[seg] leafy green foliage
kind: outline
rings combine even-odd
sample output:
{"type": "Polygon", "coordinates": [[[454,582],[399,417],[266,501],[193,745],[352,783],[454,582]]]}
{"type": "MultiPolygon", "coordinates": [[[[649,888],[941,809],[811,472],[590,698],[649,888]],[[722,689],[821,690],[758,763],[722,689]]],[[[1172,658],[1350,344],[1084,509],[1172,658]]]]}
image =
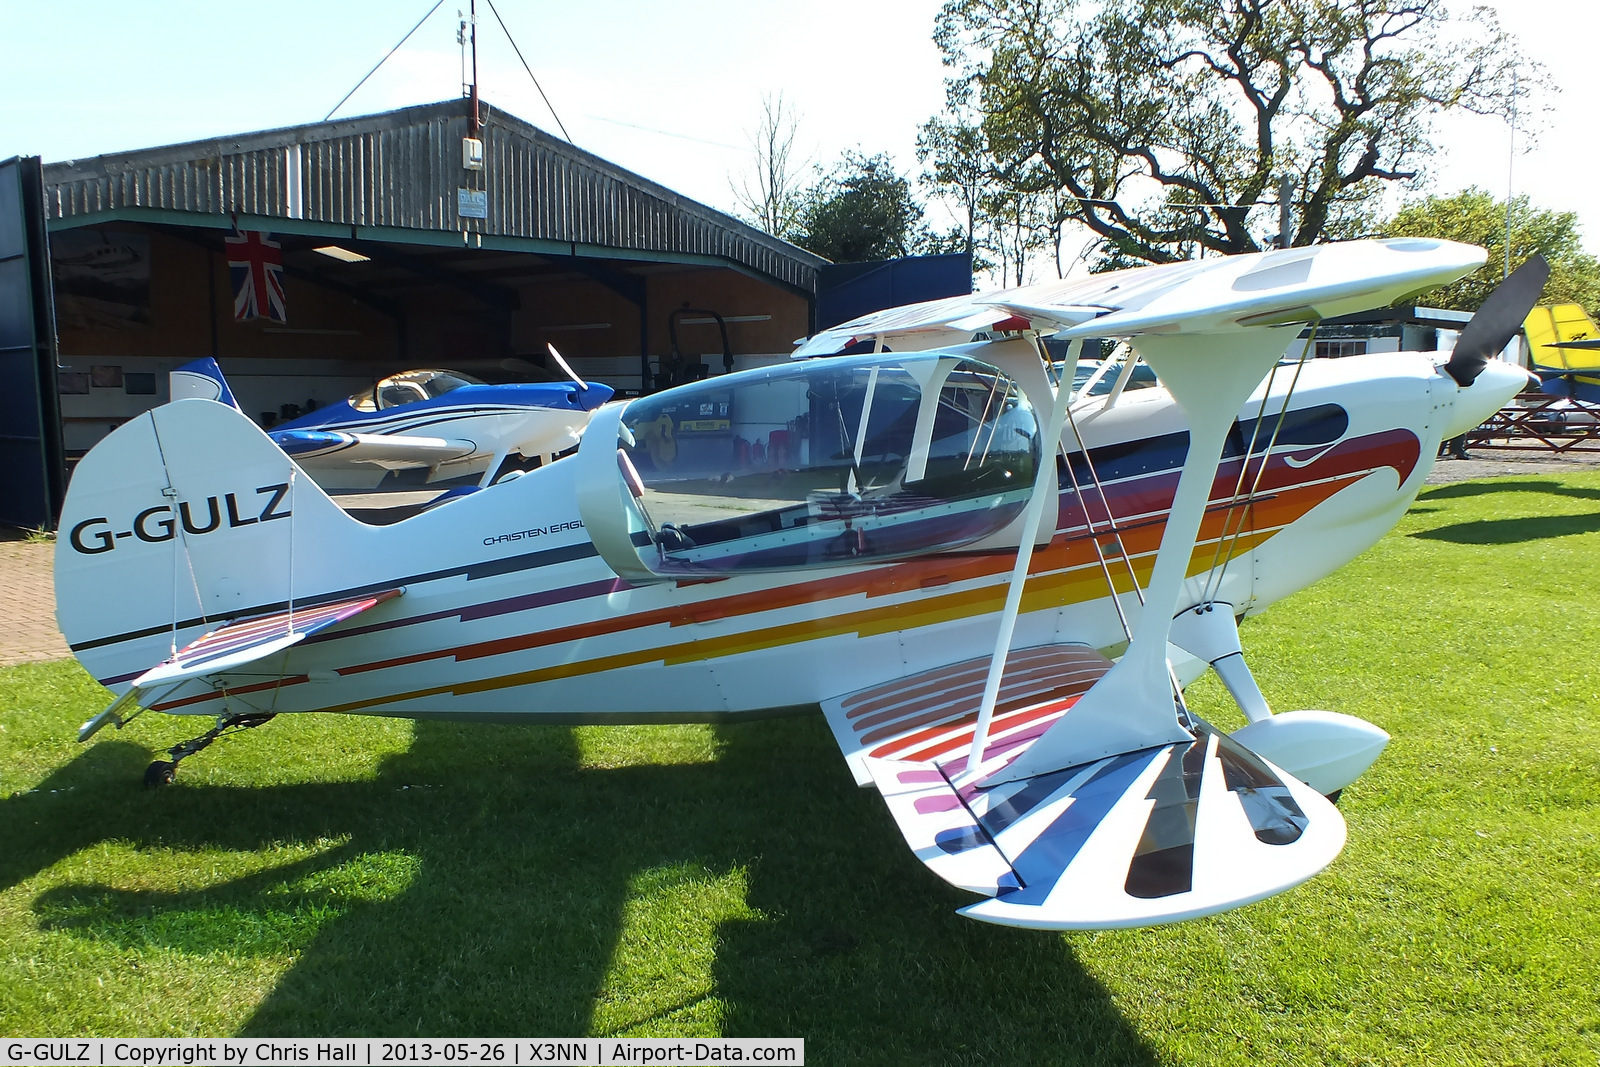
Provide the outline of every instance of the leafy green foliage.
{"type": "MultiPolygon", "coordinates": [[[[1472,274],[1427,295],[1431,306],[1462,310],[1476,310],[1505,274],[1507,204],[1481,188],[1473,187],[1450,196],[1431,196],[1407,204],[1379,231],[1385,235],[1434,237],[1480,245],[1488,251],[1487,264],[1472,274]]],[[[1511,199],[1511,265],[1513,269],[1537,252],[1550,263],[1551,274],[1542,295],[1540,303],[1578,303],[1591,312],[1600,311],[1600,261],[1583,251],[1576,214],[1534,208],[1526,195],[1511,199]]]]}
{"type": "Polygon", "coordinates": [[[860,262],[912,255],[926,238],[922,207],[914,197],[909,182],[897,173],[887,152],[871,156],[848,150],[839,162],[823,174],[805,195],[792,239],[802,247],[835,263],[860,262]]]}
{"type": "MultiPolygon", "coordinates": [[[[71,741],[74,726],[104,705],[105,693],[70,662],[0,669],[0,1032],[36,1035],[797,1035],[815,1062],[894,1064],[1593,1064],[1599,1051],[1600,733],[1596,557],[1600,555],[1600,473],[1495,480],[1427,489],[1396,531],[1343,570],[1244,624],[1253,668],[1276,708],[1324,707],[1364,716],[1394,735],[1387,753],[1341,800],[1351,840],[1331,869],[1290,893],[1221,916],[1157,929],[1057,935],[984,926],[953,914],[970,896],[942,884],[909,854],[878,797],[853,786],[820,717],[707,727],[568,728],[412,723],[357,717],[284,716],[187,761],[173,787],[149,794],[138,783],[150,755],[206,724],[150,714],[87,747],[71,741]]],[[[1210,677],[1189,688],[1191,707],[1228,729],[1243,719],[1210,677]]]]}
{"type": "Polygon", "coordinates": [[[1039,192],[1041,175],[1062,195],[1067,214],[1102,239],[1111,257],[1158,263],[1185,258],[1197,248],[1230,255],[1270,247],[1276,230],[1279,180],[1287,178],[1295,216],[1293,245],[1358,234],[1370,227],[1373,199],[1385,184],[1415,178],[1429,153],[1432,117],[1451,107],[1496,114],[1511,100],[1512,71],[1520,66],[1524,93],[1541,79],[1483,8],[1473,12],[1470,31],[1451,26],[1442,0],[1107,0],[946,0],[934,36],[955,74],[948,91],[951,116],[976,113],[999,180],[1018,192],[1039,192]]]}

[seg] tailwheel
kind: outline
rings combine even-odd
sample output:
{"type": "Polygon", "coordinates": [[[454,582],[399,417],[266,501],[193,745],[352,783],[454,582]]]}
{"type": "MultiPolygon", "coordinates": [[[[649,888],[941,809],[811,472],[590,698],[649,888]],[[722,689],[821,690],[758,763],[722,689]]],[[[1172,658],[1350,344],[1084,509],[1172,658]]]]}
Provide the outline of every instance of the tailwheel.
{"type": "Polygon", "coordinates": [[[156,789],[172,783],[180,761],[205,749],[227,732],[254,728],[262,725],[274,718],[276,713],[247,713],[219,716],[216,725],[204,734],[173,746],[168,751],[171,760],[157,760],[147,768],[144,778],[145,788],[156,789]]]}

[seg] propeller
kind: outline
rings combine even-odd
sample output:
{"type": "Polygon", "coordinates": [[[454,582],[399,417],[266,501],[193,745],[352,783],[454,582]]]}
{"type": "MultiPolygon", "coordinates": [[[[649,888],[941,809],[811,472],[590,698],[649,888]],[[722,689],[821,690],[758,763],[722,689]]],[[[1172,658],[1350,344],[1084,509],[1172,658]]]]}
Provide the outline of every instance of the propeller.
{"type": "Polygon", "coordinates": [[[1518,332],[1538,299],[1549,276],[1550,268],[1545,259],[1536,253],[1516,269],[1488,296],[1461,333],[1452,355],[1443,368],[1462,388],[1469,387],[1483,370],[1489,359],[1497,355],[1518,332]]]}
{"type": "Polygon", "coordinates": [[[588,383],[579,376],[561,355],[552,343],[547,343],[547,349],[562,371],[576,383],[581,391],[589,388],[588,383]]]}

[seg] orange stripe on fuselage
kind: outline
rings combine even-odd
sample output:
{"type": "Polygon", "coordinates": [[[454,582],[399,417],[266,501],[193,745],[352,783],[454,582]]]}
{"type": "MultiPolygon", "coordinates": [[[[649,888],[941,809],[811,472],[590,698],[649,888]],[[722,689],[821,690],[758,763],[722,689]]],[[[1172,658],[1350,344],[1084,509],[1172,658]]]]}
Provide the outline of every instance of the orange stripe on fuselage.
{"type": "MultiPolygon", "coordinates": [[[[1005,587],[998,584],[819,619],[796,621],[722,636],[661,645],[445,686],[433,687],[329,707],[326,711],[353,711],[440,695],[470,695],[648,664],[679,665],[837,636],[864,637],[934,625],[995,611],[1004,603],[1005,587]]],[[[1036,556],[1022,599],[1022,611],[1028,613],[1082,603],[1102,594],[1106,582],[1086,533],[1060,539],[1036,556]]],[[[459,659],[474,658],[658,624],[686,614],[683,609],[643,613],[463,648],[459,659]]],[[[1272,503],[1274,529],[1252,531],[1231,540],[1239,519],[1231,519],[1227,558],[1247,552],[1269,539],[1279,529],[1360,476],[1349,476],[1279,493],[1276,499],[1253,504],[1258,522],[1272,503]]],[[[1123,529],[1137,582],[1146,583],[1165,524],[1165,516],[1123,529]]],[[[1225,516],[1236,509],[1218,507],[1204,520],[1204,537],[1192,554],[1188,574],[1198,574],[1212,567],[1225,516]]],[[[721,617],[732,617],[825,598],[764,597],[757,593],[728,599],[742,601],[741,611],[724,604],[721,617]]],[[[977,577],[1009,570],[1009,552],[963,561],[977,577]]],[[[833,594],[865,593],[876,597],[888,582],[856,582],[833,594]]],[[[1113,583],[1119,592],[1131,592],[1134,580],[1120,563],[1112,567],[1113,583]]],[[[415,660],[451,654],[448,650],[419,656],[415,660]]],[[[829,579],[830,586],[845,584],[839,579],[829,579]]],[[[914,587],[902,579],[901,589],[914,587]]],[[[792,594],[792,586],[776,592],[792,594]]]]}
{"type": "MultiPolygon", "coordinates": [[[[1015,556],[1008,552],[914,560],[686,605],[628,614],[575,625],[339,668],[346,675],[450,657],[460,662],[665,625],[674,628],[855,596],[875,599],[999,575],[1009,571],[1015,556]]],[[[824,618],[789,622],[717,637],[687,640],[461,683],[425,688],[323,708],[327,711],[354,711],[441,695],[468,695],[654,663],[678,665],[838,636],[870,636],[934,625],[995,611],[1003,604],[1004,585],[998,583],[824,618]]],[[[1338,448],[1301,469],[1269,470],[1261,485],[1277,489],[1245,505],[1217,502],[1206,514],[1186,572],[1195,575],[1216,565],[1219,541],[1229,559],[1251,550],[1340,490],[1382,466],[1392,466],[1403,482],[1420,455],[1413,435],[1387,447],[1338,448]],[[1319,479],[1297,485],[1283,484],[1296,473],[1319,479]],[[1236,538],[1242,521],[1248,530],[1236,538]]],[[[1147,582],[1167,519],[1166,511],[1119,520],[1120,539],[1132,566],[1113,559],[1117,541],[1104,528],[1092,536],[1084,526],[1056,535],[1049,545],[1034,554],[1020,608],[1025,614],[1083,603],[1105,593],[1105,576],[1093,543],[1097,536],[1106,550],[1114,589],[1124,594],[1147,582]]],[[[1213,489],[1231,497],[1233,485],[1213,489]]]]}

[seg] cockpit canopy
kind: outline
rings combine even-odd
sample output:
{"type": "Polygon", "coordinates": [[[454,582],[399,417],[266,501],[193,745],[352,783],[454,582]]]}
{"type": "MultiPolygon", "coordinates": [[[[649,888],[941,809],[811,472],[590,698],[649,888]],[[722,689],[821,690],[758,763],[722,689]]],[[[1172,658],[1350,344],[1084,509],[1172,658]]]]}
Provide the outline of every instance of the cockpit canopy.
{"type": "Polygon", "coordinates": [[[481,385],[485,383],[474,377],[460,372],[438,369],[417,369],[389,376],[381,380],[374,386],[349,398],[350,406],[358,411],[369,412],[391,408],[438,397],[466,385],[481,385]]]}
{"type": "Polygon", "coordinates": [[[1040,434],[1034,412],[1016,383],[992,366],[954,354],[884,354],[816,360],[713,378],[635,400],[622,412],[617,441],[608,444],[586,436],[584,448],[615,448],[622,515],[585,517],[586,524],[627,522],[627,538],[596,537],[597,545],[631,543],[638,561],[620,561],[627,569],[669,578],[851,564],[963,547],[999,531],[1022,513],[1040,456],[1040,434]]]}

